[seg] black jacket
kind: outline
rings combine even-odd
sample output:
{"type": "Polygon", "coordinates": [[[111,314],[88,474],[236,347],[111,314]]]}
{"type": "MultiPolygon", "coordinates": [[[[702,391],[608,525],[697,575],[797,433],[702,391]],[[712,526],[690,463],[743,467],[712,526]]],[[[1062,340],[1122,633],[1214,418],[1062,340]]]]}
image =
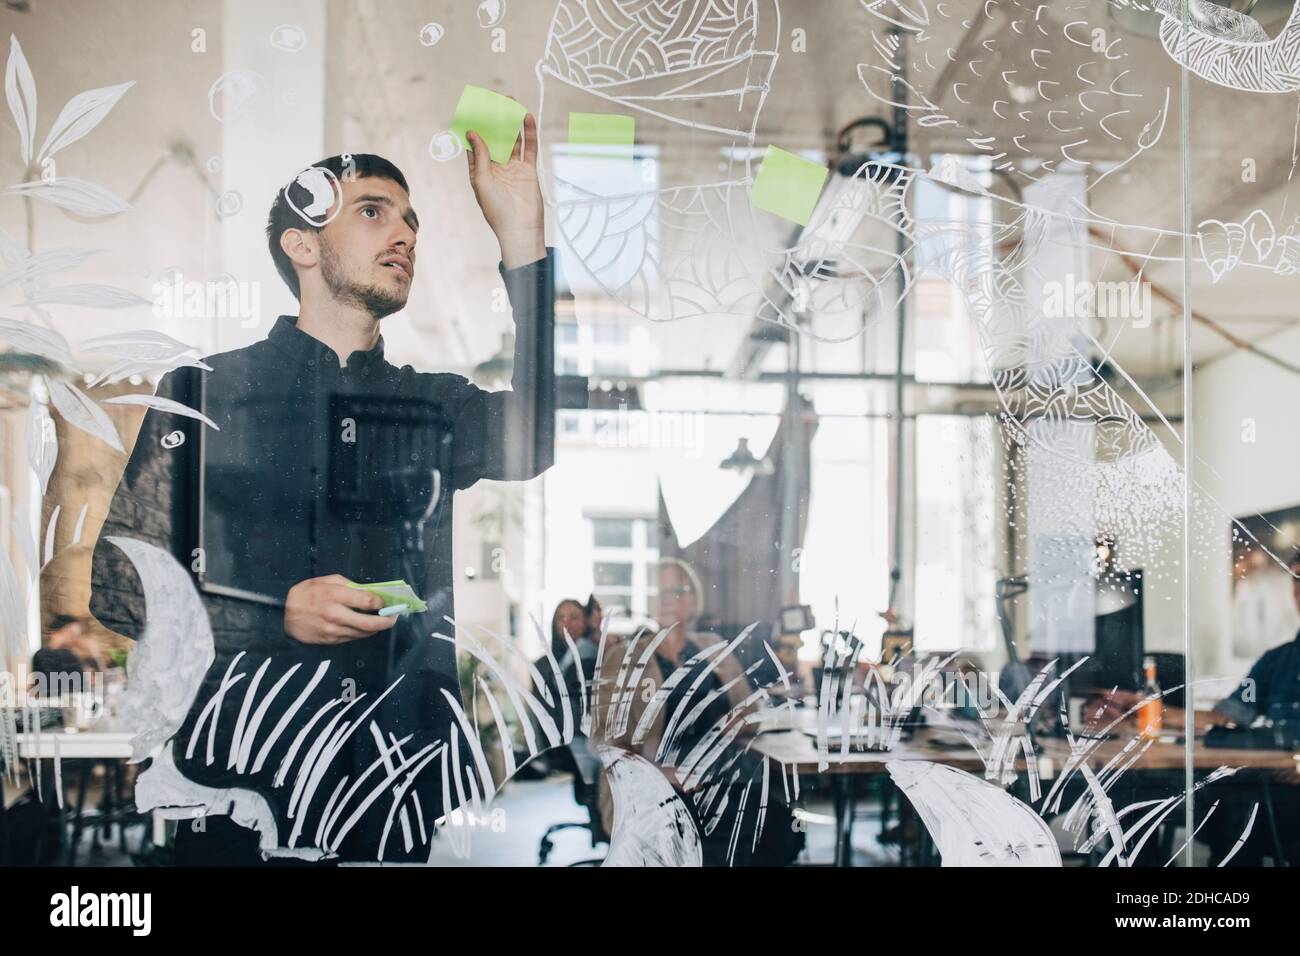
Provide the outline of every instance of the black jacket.
{"type": "MultiPolygon", "coordinates": [[[[342,369],[334,352],[282,315],[265,341],[205,359],[211,372],[185,368],[165,375],[157,393],[202,410],[219,428],[153,409],[147,413],[94,552],[91,611],[108,628],[137,639],[146,621],[144,593],[134,568],[108,536],[134,537],[168,550],[195,577],[212,626],[217,656],[173,752],[187,776],[213,786],[240,786],[263,791],[284,827],[289,827],[285,787],[271,782],[282,760],[307,761],[307,747],[288,753],[294,733],[285,732],[259,773],[206,761],[202,745],[190,756],[189,733],[238,655],[232,674],[247,674],[237,693],[226,693],[217,701],[219,755],[241,723],[238,716],[258,667],[268,665],[257,686],[262,695],[292,670],[260,726],[267,731],[300,693],[307,695],[289,731],[341,694],[385,700],[345,741],[346,750],[321,782],[315,810],[331,795],[335,776],[355,778],[376,760],[376,731],[386,740],[412,737],[403,753],[448,740],[455,717],[447,698],[460,699],[453,646],[429,635],[453,633],[444,618],[453,616],[452,495],[482,479],[524,480],[542,473],[554,460],[553,256],[502,274],[517,325],[512,390],[487,393],[459,375],[422,373],[384,361],[382,339],[372,351],[353,353],[342,369]],[[362,582],[407,579],[430,608],[378,636],[328,648],[301,645],[283,633],[283,600],[298,581],[334,573],[362,582]],[[308,691],[309,678],[327,661],[328,677],[308,691]]],[[[428,825],[443,811],[440,782],[425,789],[421,814],[428,825]]],[[[351,857],[373,858],[377,826],[361,825],[351,857]]],[[[455,763],[472,759],[461,738],[455,763]]],[[[311,845],[311,825],[297,845],[311,845]]]]}

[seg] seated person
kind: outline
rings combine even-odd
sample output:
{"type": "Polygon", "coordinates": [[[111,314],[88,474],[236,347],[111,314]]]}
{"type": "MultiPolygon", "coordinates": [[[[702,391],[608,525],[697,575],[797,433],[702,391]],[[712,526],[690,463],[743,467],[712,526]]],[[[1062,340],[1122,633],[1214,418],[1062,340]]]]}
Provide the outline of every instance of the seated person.
{"type": "MultiPolygon", "coordinates": [[[[1300,720],[1300,631],[1288,642],[1273,648],[1262,655],[1234,691],[1217,702],[1210,712],[1199,711],[1194,714],[1194,728],[1199,735],[1215,725],[1232,724],[1244,727],[1251,725],[1258,718],[1265,717],[1275,722],[1282,720],[1300,720]]],[[[1103,718],[1114,719],[1133,709],[1145,698],[1141,692],[1112,691],[1103,702],[1103,718]]],[[[1300,548],[1290,558],[1289,569],[1293,577],[1293,598],[1300,609],[1300,548]]],[[[1184,726],[1185,711],[1179,708],[1164,707],[1163,724],[1167,729],[1184,726]]]]}
{"type": "MultiPolygon", "coordinates": [[[[1215,705],[1215,711],[1241,726],[1248,726],[1262,716],[1274,722],[1300,719],[1300,631],[1291,640],[1264,653],[1254,665],[1236,690],[1215,705]]],[[[1300,609],[1300,548],[1291,555],[1288,569],[1293,577],[1293,600],[1300,609]]]]}
{"type": "MultiPolygon", "coordinates": [[[[1272,796],[1275,807],[1272,822],[1265,818],[1267,810],[1255,775],[1239,775],[1239,779],[1215,786],[1213,791],[1197,797],[1198,806],[1220,802],[1217,811],[1200,830],[1197,838],[1210,846],[1210,865],[1217,865],[1229,855],[1232,866],[1260,866],[1266,855],[1275,856],[1279,847],[1290,863],[1300,862],[1300,826],[1292,800],[1296,787],[1274,786],[1272,796]],[[1249,833],[1243,845],[1237,846],[1243,834],[1249,833]],[[1276,843],[1272,826],[1276,825],[1276,843]]],[[[1194,728],[1199,735],[1214,725],[1233,724],[1246,728],[1263,716],[1271,721],[1296,720],[1300,714],[1300,632],[1293,639],[1264,653],[1235,690],[1215,704],[1212,711],[1194,713],[1194,728]]],[[[1114,720],[1141,702],[1143,694],[1130,692],[1112,692],[1105,703],[1106,717],[1114,720]]],[[[1300,549],[1290,557],[1294,599],[1300,608],[1300,549]]],[[[1165,707],[1162,720],[1166,728],[1181,728],[1185,720],[1185,710],[1165,707]]]]}
{"type": "Polygon", "coordinates": [[[104,671],[107,663],[103,650],[87,633],[84,619],[68,615],[55,615],[50,633],[43,646],[32,657],[30,691],[34,696],[58,697],[61,689],[76,691],[83,690],[81,675],[104,671]]]}
{"type": "MultiPolygon", "coordinates": [[[[578,649],[580,659],[584,660],[590,655],[591,665],[584,667],[584,673],[589,681],[594,666],[595,646],[587,637],[587,615],[582,603],[572,598],[565,598],[558,603],[552,615],[550,642],[550,654],[558,665],[571,698],[577,693],[579,685],[569,643],[570,639],[578,649]],[[590,644],[590,654],[584,653],[585,644],[590,644]]],[[[545,702],[547,694],[551,695],[550,706],[559,708],[559,696],[554,683],[554,676],[549,659],[544,655],[533,662],[544,681],[538,696],[545,702]]],[[[575,715],[580,712],[580,706],[575,700],[573,706],[575,715]]]]}
{"type": "MultiPolygon", "coordinates": [[[[760,792],[763,758],[747,749],[745,742],[756,730],[746,719],[757,707],[754,687],[738,659],[724,651],[700,660],[694,659],[723,641],[717,634],[693,630],[700,618],[703,589],[694,571],[685,562],[667,557],[659,562],[657,622],[666,632],[638,676],[633,672],[658,635],[648,630],[614,647],[607,647],[594,690],[592,707],[593,739],[630,751],[657,766],[678,792],[697,823],[705,865],[788,865],[800,848],[776,771],[770,774],[764,810],[760,792]],[[699,744],[715,742],[724,749],[704,778],[688,789],[678,769],[699,744]],[[649,707],[656,707],[643,738],[633,741],[649,707]],[[658,697],[667,683],[672,687],[665,700],[658,697]],[[742,798],[751,783],[753,792],[742,798]],[[728,744],[723,738],[735,734],[728,744]]],[[[607,774],[601,777],[600,808],[606,831],[613,826],[613,798],[607,774]]]]}

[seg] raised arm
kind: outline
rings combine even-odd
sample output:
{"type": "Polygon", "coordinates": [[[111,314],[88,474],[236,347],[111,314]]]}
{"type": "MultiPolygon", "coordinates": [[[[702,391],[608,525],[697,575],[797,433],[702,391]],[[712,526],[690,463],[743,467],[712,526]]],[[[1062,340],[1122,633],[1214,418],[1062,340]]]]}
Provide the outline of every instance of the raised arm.
{"type": "Polygon", "coordinates": [[[467,135],[473,149],[468,153],[470,182],[479,205],[500,246],[502,276],[511,304],[516,329],[513,372],[510,391],[488,392],[473,387],[457,414],[453,452],[457,488],[467,487],[482,477],[495,480],[527,480],[546,470],[554,461],[555,395],[554,354],[554,254],[544,246],[544,207],[537,172],[537,125],[530,113],[509,162],[503,164],[492,161],[481,138],[471,130],[467,135]]]}
{"type": "Polygon", "coordinates": [[[501,270],[513,311],[516,330],[511,390],[490,392],[472,386],[457,415],[452,449],[456,486],[464,489],[482,477],[493,480],[527,480],[540,474],[553,464],[556,397],[554,347],[554,290],[553,253],[548,251],[544,258],[518,268],[501,270]]]}

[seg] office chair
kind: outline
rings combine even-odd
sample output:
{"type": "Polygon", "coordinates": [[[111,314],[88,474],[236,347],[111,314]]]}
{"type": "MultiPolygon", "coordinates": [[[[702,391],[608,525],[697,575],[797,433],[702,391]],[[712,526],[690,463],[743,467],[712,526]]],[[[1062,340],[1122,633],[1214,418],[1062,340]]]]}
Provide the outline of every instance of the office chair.
{"type": "MultiPolygon", "coordinates": [[[[545,865],[554,847],[553,834],[570,829],[581,829],[589,831],[592,849],[601,843],[608,844],[609,838],[602,825],[599,807],[599,768],[586,751],[586,738],[576,738],[572,744],[550,752],[556,768],[572,774],[574,798],[578,804],[586,810],[588,820],[580,822],[567,822],[551,825],[545,832],[539,844],[538,865],[545,865]]],[[[569,866],[586,866],[599,865],[603,858],[594,857],[575,862],[569,866]]]]}

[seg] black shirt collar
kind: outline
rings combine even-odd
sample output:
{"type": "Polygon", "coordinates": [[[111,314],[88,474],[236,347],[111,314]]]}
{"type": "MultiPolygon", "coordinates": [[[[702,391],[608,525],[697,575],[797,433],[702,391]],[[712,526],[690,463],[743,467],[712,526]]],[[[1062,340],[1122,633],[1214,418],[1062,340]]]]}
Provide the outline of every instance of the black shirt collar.
{"type": "MultiPolygon", "coordinates": [[[[339,359],[337,353],[324,343],[298,328],[296,316],[280,315],[269,333],[269,341],[298,364],[315,364],[327,368],[339,368],[339,359]]],[[[348,357],[347,370],[373,370],[384,366],[384,344],[382,334],[372,349],[364,351],[355,351],[348,357]]]]}

